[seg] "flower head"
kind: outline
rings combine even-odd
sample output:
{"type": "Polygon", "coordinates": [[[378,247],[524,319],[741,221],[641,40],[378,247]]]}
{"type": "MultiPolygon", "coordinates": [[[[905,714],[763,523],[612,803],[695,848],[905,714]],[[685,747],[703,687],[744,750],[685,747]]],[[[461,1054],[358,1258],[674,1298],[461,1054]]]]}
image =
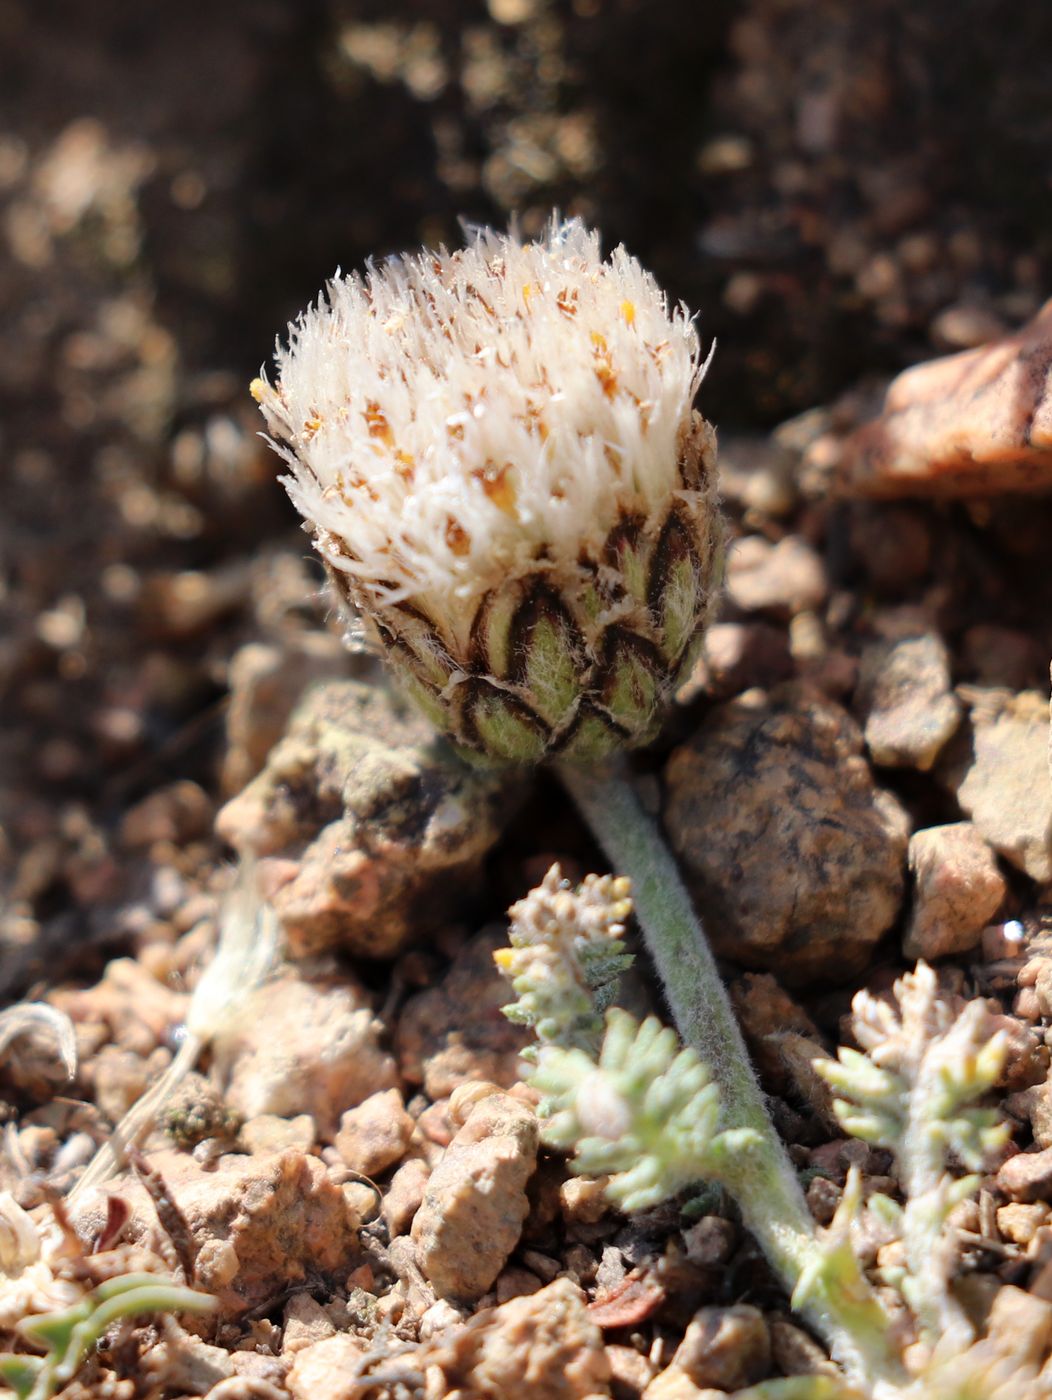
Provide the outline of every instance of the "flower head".
{"type": "Polygon", "coordinates": [[[276,384],[258,380],[252,387],[290,472],[284,482],[309,527],[343,602],[361,615],[419,701],[462,745],[501,758],[528,762],[556,750],[585,757],[651,736],[667,694],[710,610],[713,574],[721,536],[715,506],[715,435],[691,405],[703,372],[696,332],[683,308],[671,309],[650,275],[620,247],[603,262],[597,236],[578,222],[553,223],[538,243],[476,229],[462,251],[421,252],[335,281],[290,329],[288,346],[278,348],[276,384]]]}

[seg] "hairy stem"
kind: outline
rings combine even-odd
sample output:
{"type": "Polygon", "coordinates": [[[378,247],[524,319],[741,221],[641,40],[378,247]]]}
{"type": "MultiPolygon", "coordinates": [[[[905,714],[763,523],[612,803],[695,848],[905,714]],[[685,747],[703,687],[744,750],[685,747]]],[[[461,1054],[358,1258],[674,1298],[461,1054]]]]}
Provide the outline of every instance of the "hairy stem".
{"type": "MultiPolygon", "coordinates": [[[[722,1128],[750,1128],[760,1136],[760,1145],[742,1158],[727,1186],[737,1200],[745,1223],[790,1292],[818,1257],[820,1244],[793,1166],[770,1118],[739,1027],[713,956],[676,865],[656,824],[645,812],[627,778],[613,771],[590,773],[565,765],[558,768],[558,775],[616,871],[631,877],[636,914],[680,1035],[705,1061],[721,1091],[722,1128]]],[[[856,1378],[892,1382],[899,1374],[899,1364],[887,1339],[885,1315],[859,1274],[855,1287],[833,1288],[805,1307],[810,1320],[823,1334],[836,1356],[856,1378]]]]}

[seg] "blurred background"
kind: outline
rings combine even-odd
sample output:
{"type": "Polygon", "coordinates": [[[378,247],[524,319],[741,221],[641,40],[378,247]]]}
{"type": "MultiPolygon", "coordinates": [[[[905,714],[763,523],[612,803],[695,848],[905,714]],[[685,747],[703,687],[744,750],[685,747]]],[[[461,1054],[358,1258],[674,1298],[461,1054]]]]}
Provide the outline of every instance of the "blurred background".
{"type": "Polygon", "coordinates": [[[327,620],[317,574],[281,489],[246,387],[287,322],[338,267],[426,242],[456,241],[460,217],[537,231],[554,205],[598,224],[608,247],[622,240],[719,342],[700,406],[722,428],[759,432],[929,354],[980,343],[1037,309],[1052,257],[1052,15],[1042,0],[709,0],[187,0],[167,5],[111,0],[0,1],[0,853],[35,852],[17,866],[14,894],[36,908],[95,899],[108,876],[102,829],[141,795],[176,777],[230,790],[251,773],[259,754],[222,759],[230,661],[244,642],[291,637],[306,668],[318,662],[309,640],[327,620]]]}

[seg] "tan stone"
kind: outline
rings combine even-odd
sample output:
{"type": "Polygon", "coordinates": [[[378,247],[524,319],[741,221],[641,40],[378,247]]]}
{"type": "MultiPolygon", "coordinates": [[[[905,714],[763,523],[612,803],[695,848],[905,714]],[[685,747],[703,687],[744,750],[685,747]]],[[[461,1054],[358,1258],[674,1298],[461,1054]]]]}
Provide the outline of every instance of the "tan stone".
{"type": "Polygon", "coordinates": [[[1007,1160],[997,1173],[996,1184],[1011,1200],[1026,1203],[1049,1199],[1052,1194],[1052,1147],[1040,1151],[1019,1153],[1007,1160]]]}
{"type": "Polygon", "coordinates": [[[997,1228],[1004,1239],[1020,1245],[1027,1245],[1047,1218],[1049,1209],[1043,1204],[1010,1203],[999,1208],[996,1213],[997,1228]]]}
{"type": "Polygon", "coordinates": [[[1034,690],[1013,694],[1005,690],[973,688],[968,695],[971,707],[971,742],[969,752],[947,754],[946,781],[955,791],[959,804],[993,848],[1011,863],[1042,884],[1052,880],[1052,785],[1048,780],[1047,757],[1049,738],[1048,697],[1034,690]]]}
{"type": "Polygon", "coordinates": [[[474,1107],[430,1177],[422,1204],[413,1220],[411,1235],[418,1248],[420,1267],[438,1296],[461,1302],[476,1299],[492,1286],[519,1239],[528,1210],[525,1187],[536,1166],[540,1134],[535,1114],[508,1094],[489,1095],[474,1107]]]}
{"type": "MultiPolygon", "coordinates": [[[[265,1155],[226,1154],[207,1170],[186,1153],[164,1149],[148,1157],[186,1221],[197,1253],[196,1266],[200,1285],[218,1297],[224,1314],[232,1316],[267,1303],[292,1284],[344,1269],[353,1255],[357,1240],[340,1188],[332,1183],[321,1160],[294,1150],[265,1155]]],[[[124,1236],[133,1242],[152,1238],[158,1228],[155,1206],[138,1180],[130,1174],[117,1179],[109,1188],[132,1208],[124,1236]]],[[[106,1218],[106,1193],[95,1193],[80,1204],[74,1219],[86,1238],[98,1232],[106,1218]]]]}
{"type": "Polygon", "coordinates": [[[285,1383],[294,1400],[356,1400],[362,1392],[357,1378],[360,1363],[366,1348],[350,1336],[342,1333],[317,1342],[298,1353],[285,1383]]]}
{"type": "Polygon", "coordinates": [[[282,1353],[286,1356],[292,1356],[334,1335],[336,1330],[326,1311],[319,1302],[308,1293],[297,1293],[290,1298],[285,1306],[282,1353]]]}
{"type": "Polygon", "coordinates": [[[422,1202],[431,1171],[426,1161],[420,1158],[414,1157],[403,1163],[395,1173],[383,1200],[381,1213],[391,1236],[396,1237],[407,1231],[422,1202]]]}
{"type": "Polygon", "coordinates": [[[590,1317],[580,1290],[567,1279],[558,1279],[538,1292],[477,1314],[444,1345],[436,1345],[429,1358],[454,1380],[457,1395],[497,1397],[503,1400],[594,1400],[609,1396],[610,1366],[599,1329],[590,1317]]]}
{"type": "Polygon", "coordinates": [[[514,792],[522,790],[521,780],[467,766],[436,740],[427,721],[379,685],[330,680],[311,689],[294,714],[285,734],[269,754],[264,769],[218,813],[217,830],[236,850],[261,857],[260,876],[292,949],[300,956],[338,945],[363,957],[388,957],[439,924],[462,899],[482,861],[514,809],[514,792]]]}
{"type": "Polygon", "coordinates": [[[909,842],[908,860],[914,883],[913,907],[903,946],[906,957],[931,959],[962,953],[978,944],[983,929],[996,912],[1005,895],[1006,885],[992,850],[973,823],[961,822],[923,829],[913,834],[909,842]]]}
{"type": "Polygon", "coordinates": [[[380,1174],[402,1158],[413,1135],[414,1121],[406,1111],[400,1090],[394,1087],[372,1095],[357,1107],[344,1113],[335,1140],[335,1146],[345,1164],[353,1170],[370,1177],[380,1174]]]}
{"type": "Polygon", "coordinates": [[[902,373],[889,387],[882,415],[856,432],[845,444],[841,462],[841,489],[845,494],[878,497],[922,495],[955,497],[1052,490],[1052,300],[1018,332],[983,347],[921,364],[902,373]]]}
{"type": "Polygon", "coordinates": [[[770,1364],[770,1339],[762,1313],[756,1307],[741,1304],[728,1307],[705,1307],[695,1314],[673,1358],[673,1366],[682,1369],[699,1388],[707,1386],[726,1391],[733,1391],[759,1381],[767,1375],[770,1364]]]}

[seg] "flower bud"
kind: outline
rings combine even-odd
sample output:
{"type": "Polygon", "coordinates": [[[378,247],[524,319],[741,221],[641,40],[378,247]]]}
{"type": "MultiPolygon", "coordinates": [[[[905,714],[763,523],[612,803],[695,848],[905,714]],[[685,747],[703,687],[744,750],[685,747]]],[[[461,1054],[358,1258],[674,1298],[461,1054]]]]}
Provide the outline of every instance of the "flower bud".
{"type": "Polygon", "coordinates": [[[716,504],[715,432],[691,406],[704,370],[694,327],[683,308],[671,309],[652,278],[621,247],[603,262],[597,236],[577,222],[551,223],[543,240],[528,244],[484,230],[473,231],[466,249],[393,259],[361,276],[338,277],[293,326],[277,354],[277,381],[252,384],[278,449],[290,468],[284,483],[312,533],[341,603],[360,618],[410,693],[437,725],[463,747],[499,761],[527,763],[555,754],[586,762],[651,739],[711,610],[723,540],[716,504]]]}

